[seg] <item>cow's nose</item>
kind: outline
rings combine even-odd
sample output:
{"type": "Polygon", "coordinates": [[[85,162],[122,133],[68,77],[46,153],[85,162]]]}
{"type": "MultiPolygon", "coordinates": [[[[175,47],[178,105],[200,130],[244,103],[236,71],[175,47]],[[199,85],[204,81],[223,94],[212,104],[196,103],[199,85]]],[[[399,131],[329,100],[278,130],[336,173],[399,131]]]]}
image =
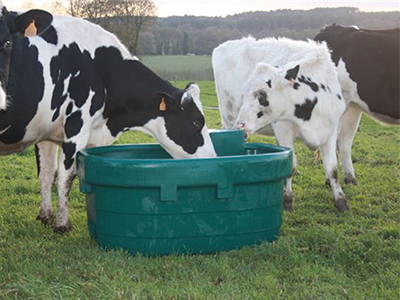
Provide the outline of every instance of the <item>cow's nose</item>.
{"type": "Polygon", "coordinates": [[[251,131],[246,127],[246,123],[244,122],[238,122],[235,124],[235,128],[238,129],[242,130],[244,134],[244,140],[245,138],[246,142],[249,137],[251,133],[251,131]]]}
{"type": "Polygon", "coordinates": [[[242,129],[243,131],[246,125],[245,122],[237,122],[235,125],[235,127],[238,129],[242,129]]]}

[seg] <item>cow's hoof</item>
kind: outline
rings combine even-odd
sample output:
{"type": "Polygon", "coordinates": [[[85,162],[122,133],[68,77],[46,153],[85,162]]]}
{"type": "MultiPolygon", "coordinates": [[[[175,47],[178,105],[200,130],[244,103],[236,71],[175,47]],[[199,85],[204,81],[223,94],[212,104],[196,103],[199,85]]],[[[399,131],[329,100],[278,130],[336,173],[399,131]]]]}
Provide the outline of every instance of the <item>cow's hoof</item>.
{"type": "Polygon", "coordinates": [[[47,216],[42,216],[39,214],[36,219],[36,220],[40,220],[42,224],[46,226],[48,225],[52,225],[54,222],[54,215],[50,214],[47,216]]]}
{"type": "Polygon", "coordinates": [[[345,177],[344,181],[347,185],[348,184],[358,185],[358,182],[356,178],[352,176],[347,176],[348,177],[345,177]]]}
{"type": "Polygon", "coordinates": [[[294,211],[293,204],[292,195],[290,194],[288,195],[284,195],[283,208],[283,209],[287,211],[292,212],[294,211]]]}
{"type": "Polygon", "coordinates": [[[60,226],[56,226],[54,229],[54,233],[55,232],[62,234],[68,232],[72,230],[72,226],[70,222],[68,222],[67,225],[60,226]]]}
{"type": "Polygon", "coordinates": [[[293,204],[291,203],[289,203],[283,202],[283,206],[284,210],[291,212],[294,212],[293,204]]]}
{"type": "Polygon", "coordinates": [[[340,197],[341,198],[336,199],[334,203],[335,207],[341,212],[349,211],[349,208],[345,199],[340,197]]]}

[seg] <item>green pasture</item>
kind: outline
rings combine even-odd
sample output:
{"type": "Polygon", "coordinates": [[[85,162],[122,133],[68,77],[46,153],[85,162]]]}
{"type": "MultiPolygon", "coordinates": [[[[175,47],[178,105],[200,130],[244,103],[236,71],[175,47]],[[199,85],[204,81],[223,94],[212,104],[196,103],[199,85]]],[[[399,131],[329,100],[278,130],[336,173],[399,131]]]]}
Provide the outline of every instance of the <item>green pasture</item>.
{"type": "Polygon", "coordinates": [[[145,56],[140,60],[160,76],[171,81],[172,82],[181,80],[198,81],[198,80],[205,81],[209,81],[213,80],[213,73],[212,69],[211,56],[202,56],[173,55],[169,56],[145,56]]]}
{"type": "MultiPolygon", "coordinates": [[[[353,146],[353,158],[359,186],[344,185],[342,173],[339,177],[351,210],[342,214],[334,208],[330,189],[325,184],[322,162],[315,159],[316,155],[300,143],[296,143],[298,170],[293,183],[295,213],[284,212],[281,236],[274,244],[267,243],[243,249],[209,255],[174,255],[150,258],[130,255],[122,250],[104,251],[89,239],[86,223],[85,196],[79,192],[77,180],[72,190],[69,206],[74,230],[64,235],[54,233],[51,227],[45,227],[36,219],[40,202],[39,183],[36,174],[34,151],[32,147],[21,153],[0,157],[0,299],[225,299],[400,299],[400,293],[400,136],[399,127],[380,124],[364,115],[353,146]]],[[[217,106],[213,82],[198,82],[202,90],[202,97],[206,106],[217,106]]],[[[118,143],[140,143],[155,141],[143,134],[130,132],[122,136],[118,143]]],[[[218,111],[205,109],[208,128],[221,128],[218,111]]],[[[272,137],[253,136],[251,142],[276,143],[272,137]]],[[[54,189],[53,199],[55,205],[57,195],[54,189]]],[[[181,87],[187,82],[178,82],[181,87]]]]}

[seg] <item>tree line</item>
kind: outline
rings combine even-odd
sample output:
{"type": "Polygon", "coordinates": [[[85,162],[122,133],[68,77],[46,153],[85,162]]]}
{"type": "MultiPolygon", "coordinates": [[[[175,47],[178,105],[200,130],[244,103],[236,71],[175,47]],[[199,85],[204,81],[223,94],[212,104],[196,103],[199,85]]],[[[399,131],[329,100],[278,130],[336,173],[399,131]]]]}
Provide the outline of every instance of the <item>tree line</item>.
{"type": "Polygon", "coordinates": [[[314,37],[324,26],[335,23],[346,26],[356,25],[361,28],[379,29],[399,27],[399,12],[377,12],[371,13],[361,12],[356,8],[347,8],[318,8],[310,10],[280,10],[265,12],[249,12],[226,17],[197,17],[191,16],[160,18],[156,18],[151,27],[146,27],[141,36],[140,51],[139,55],[184,55],[191,53],[198,55],[210,55],[214,48],[225,41],[251,35],[256,38],[275,37],[284,37],[303,40],[314,37]]]}
{"type": "Polygon", "coordinates": [[[174,16],[163,18],[157,17],[157,8],[153,0],[53,0],[53,11],[60,12],[87,19],[116,34],[132,53],[138,56],[149,55],[210,55],[215,47],[228,40],[235,39],[251,35],[256,38],[275,37],[284,37],[303,40],[314,37],[324,26],[335,23],[346,26],[356,25],[361,28],[379,29],[399,27],[399,12],[361,12],[358,8],[352,7],[326,8],[317,8],[309,10],[283,10],[248,12],[225,17],[174,16]]]}

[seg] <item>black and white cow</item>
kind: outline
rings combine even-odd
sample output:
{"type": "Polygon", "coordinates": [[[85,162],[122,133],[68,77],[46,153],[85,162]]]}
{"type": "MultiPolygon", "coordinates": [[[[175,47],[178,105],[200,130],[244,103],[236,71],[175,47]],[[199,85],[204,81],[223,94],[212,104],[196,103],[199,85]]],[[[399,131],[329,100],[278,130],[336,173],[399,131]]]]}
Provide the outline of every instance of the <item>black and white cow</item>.
{"type": "Polygon", "coordinates": [[[399,75],[400,69],[399,58],[400,32],[399,28],[384,30],[375,30],[359,29],[355,27],[343,27],[335,24],[324,28],[314,39],[318,41],[326,41],[332,52],[332,59],[337,67],[339,80],[346,103],[346,110],[341,121],[341,128],[338,138],[338,146],[340,158],[346,182],[357,184],[351,157],[351,151],[353,139],[358,127],[362,111],[383,122],[391,124],[400,124],[400,98],[399,93],[400,79],[399,75]]]}
{"type": "Polygon", "coordinates": [[[44,224],[52,223],[54,216],[51,201],[51,187],[58,176],[59,206],[54,230],[61,232],[69,231],[71,227],[67,203],[71,185],[76,172],[74,161],[77,151],[89,147],[110,144],[123,132],[130,129],[139,130],[153,135],[173,158],[212,157],[216,155],[206,127],[197,85],[189,84],[184,90],[178,89],[155,74],[128,52],[115,36],[95,25],[83,20],[70,17],[54,16],[45,11],[33,10],[19,15],[8,11],[0,2],[0,83],[0,154],[4,155],[22,150],[35,143],[40,166],[41,202],[39,218],[44,224]],[[57,160],[58,146],[62,149],[58,165],[57,160]]]}
{"type": "MultiPolygon", "coordinates": [[[[330,54],[325,43],[317,43],[313,41],[295,41],[284,38],[280,39],[270,38],[259,40],[250,37],[239,40],[225,42],[213,50],[212,59],[215,81],[223,127],[228,128],[238,127],[243,129],[249,135],[256,132],[262,134],[275,135],[280,145],[290,147],[294,152],[294,139],[299,139],[311,148],[321,150],[327,182],[331,185],[335,206],[341,211],[349,210],[344,195],[338,180],[336,149],[336,141],[338,133],[340,119],[345,109],[345,103],[342,96],[335,67],[330,58],[330,54]]],[[[292,201],[292,181],[290,177],[285,185],[284,200],[284,209],[293,210],[292,201]]],[[[293,159],[294,168],[296,165],[296,158],[294,154],[293,159]]]]}

